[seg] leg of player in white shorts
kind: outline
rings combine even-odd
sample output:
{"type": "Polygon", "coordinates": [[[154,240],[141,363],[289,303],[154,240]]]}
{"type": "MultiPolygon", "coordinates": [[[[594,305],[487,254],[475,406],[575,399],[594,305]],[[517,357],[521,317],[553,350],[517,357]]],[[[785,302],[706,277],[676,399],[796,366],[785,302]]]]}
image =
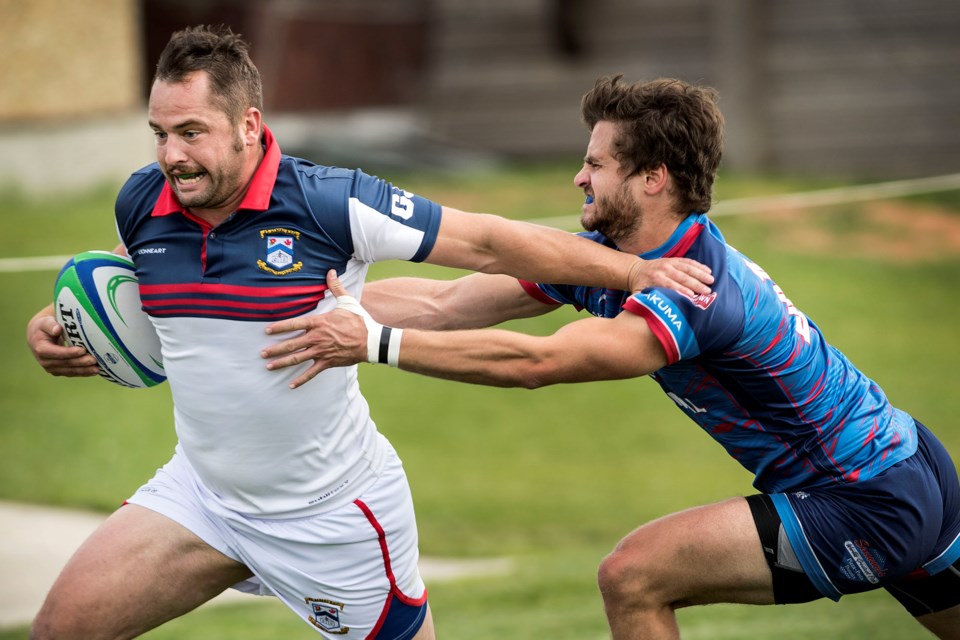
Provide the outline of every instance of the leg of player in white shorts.
{"type": "Polygon", "coordinates": [[[34,625],[34,636],[65,638],[132,637],[195,608],[230,586],[277,595],[320,634],[333,638],[412,638],[427,640],[435,636],[424,589],[417,570],[416,534],[408,488],[396,455],[379,481],[356,502],[321,516],[291,521],[249,520],[233,514],[222,520],[205,508],[198,493],[183,490],[191,484],[190,469],[177,456],[101,527],[77,553],[58,580],[34,625]]]}
{"type": "Polygon", "coordinates": [[[232,585],[252,575],[247,568],[210,547],[194,534],[166,517],[139,506],[129,505],[112,514],[83,544],[69,561],[54,584],[33,624],[30,638],[85,639],[134,637],[195,608],[232,585]]]}

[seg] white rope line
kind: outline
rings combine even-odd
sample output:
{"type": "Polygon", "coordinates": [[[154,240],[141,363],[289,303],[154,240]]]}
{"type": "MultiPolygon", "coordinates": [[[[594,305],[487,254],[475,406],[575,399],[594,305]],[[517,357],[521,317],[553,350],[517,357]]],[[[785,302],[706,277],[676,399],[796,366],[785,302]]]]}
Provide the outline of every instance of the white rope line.
{"type": "MultiPolygon", "coordinates": [[[[844,204],[889,198],[911,196],[960,189],[960,174],[948,175],[828,189],[770,196],[760,196],[729,200],[716,203],[708,213],[712,217],[760,213],[788,209],[797,209],[844,204]]],[[[579,228],[580,215],[570,215],[527,220],[533,223],[570,230],[579,228]]]]}
{"type": "Polygon", "coordinates": [[[59,271],[72,256],[63,255],[65,256],[47,256],[33,257],[11,258],[0,258],[0,272],[59,271]]]}
{"type": "Polygon", "coordinates": [[[853,186],[776,196],[747,198],[718,203],[711,212],[711,216],[755,213],[771,209],[776,210],[826,206],[947,191],[960,188],[960,174],[947,175],[866,185],[853,186]]]}
{"type": "MultiPolygon", "coordinates": [[[[887,182],[770,196],[761,196],[737,199],[720,202],[713,206],[710,212],[710,217],[750,214],[788,209],[796,209],[835,205],[948,191],[960,188],[960,173],[947,175],[887,182]]],[[[23,272],[59,270],[71,256],[39,256],[41,257],[0,258],[0,272],[23,272]]],[[[568,230],[579,229],[580,215],[569,215],[526,220],[532,223],[568,230]]]]}

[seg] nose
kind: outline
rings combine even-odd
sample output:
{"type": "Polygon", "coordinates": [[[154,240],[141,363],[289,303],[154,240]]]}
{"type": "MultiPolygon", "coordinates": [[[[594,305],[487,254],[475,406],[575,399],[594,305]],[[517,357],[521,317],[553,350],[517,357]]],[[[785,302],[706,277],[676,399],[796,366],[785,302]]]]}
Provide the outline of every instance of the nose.
{"type": "Polygon", "coordinates": [[[178,164],[185,163],[189,160],[185,150],[185,145],[181,142],[177,136],[169,135],[157,147],[158,160],[162,166],[172,166],[178,164]]]}
{"type": "Polygon", "coordinates": [[[587,187],[590,183],[589,178],[589,174],[586,167],[583,167],[574,177],[574,182],[577,187],[582,189],[587,187]]]}

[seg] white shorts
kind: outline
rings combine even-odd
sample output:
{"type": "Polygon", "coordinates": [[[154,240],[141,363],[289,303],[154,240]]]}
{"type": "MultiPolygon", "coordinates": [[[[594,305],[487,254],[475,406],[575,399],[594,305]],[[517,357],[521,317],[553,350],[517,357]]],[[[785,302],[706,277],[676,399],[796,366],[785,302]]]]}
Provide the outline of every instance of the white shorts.
{"type": "Polygon", "coordinates": [[[200,483],[179,447],[173,458],[127,501],[163,514],[185,527],[218,551],[248,567],[256,577],[233,586],[243,592],[276,596],[321,634],[332,639],[387,638],[403,640],[413,637],[425,618],[427,594],[418,569],[418,540],[412,498],[402,465],[394,449],[388,446],[388,460],[379,479],[353,503],[315,516],[285,520],[254,519],[226,509],[200,483]]]}

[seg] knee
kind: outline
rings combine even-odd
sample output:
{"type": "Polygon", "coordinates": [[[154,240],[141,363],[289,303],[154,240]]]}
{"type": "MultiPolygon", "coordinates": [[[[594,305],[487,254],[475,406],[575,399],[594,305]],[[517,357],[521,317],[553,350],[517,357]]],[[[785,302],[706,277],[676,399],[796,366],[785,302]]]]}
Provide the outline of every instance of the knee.
{"type": "Polygon", "coordinates": [[[69,637],[68,629],[62,624],[57,623],[63,620],[55,615],[51,615],[47,613],[48,607],[45,605],[34,619],[30,629],[29,640],[46,640],[69,637]]]}
{"type": "Polygon", "coordinates": [[[55,594],[51,593],[32,622],[29,636],[30,640],[61,640],[75,638],[89,639],[106,637],[96,629],[90,628],[90,616],[84,614],[83,607],[71,606],[65,603],[63,607],[55,594]]]}
{"type": "Polygon", "coordinates": [[[598,585],[606,606],[617,608],[643,608],[660,606],[664,603],[659,602],[656,573],[652,558],[635,547],[628,550],[621,545],[603,559],[598,570],[598,585]]]}
{"type": "Polygon", "coordinates": [[[49,596],[32,623],[29,636],[30,640],[48,640],[74,637],[79,630],[75,625],[76,621],[70,620],[70,613],[69,609],[63,612],[57,611],[56,600],[49,596]]]}

